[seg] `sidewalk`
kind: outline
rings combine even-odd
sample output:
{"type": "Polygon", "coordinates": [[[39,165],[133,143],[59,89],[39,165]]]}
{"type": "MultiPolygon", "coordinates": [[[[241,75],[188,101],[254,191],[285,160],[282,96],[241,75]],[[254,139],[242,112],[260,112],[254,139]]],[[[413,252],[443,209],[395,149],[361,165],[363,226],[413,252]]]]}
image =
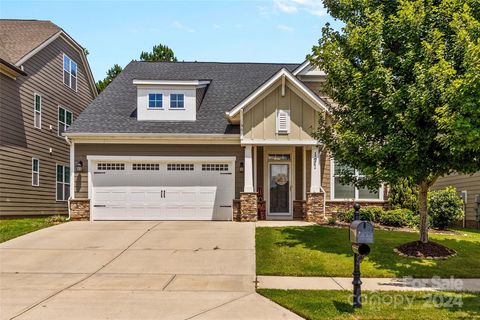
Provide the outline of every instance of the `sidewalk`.
{"type": "MultiPolygon", "coordinates": [[[[453,291],[463,291],[480,292],[480,279],[422,279],[400,278],[362,278],[362,290],[381,291],[432,291],[436,290],[453,291]]],[[[257,288],[262,289],[280,289],[289,290],[293,289],[314,290],[353,290],[352,278],[340,277],[299,277],[277,276],[257,276],[257,288]]]]}

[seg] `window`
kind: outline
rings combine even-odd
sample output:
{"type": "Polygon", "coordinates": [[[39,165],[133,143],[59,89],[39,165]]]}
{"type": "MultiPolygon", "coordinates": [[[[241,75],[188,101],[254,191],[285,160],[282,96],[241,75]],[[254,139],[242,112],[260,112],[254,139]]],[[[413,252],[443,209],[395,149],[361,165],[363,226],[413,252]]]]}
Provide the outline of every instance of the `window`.
{"type": "Polygon", "coordinates": [[[39,180],[40,164],[39,159],[33,158],[32,159],[32,186],[39,186],[39,180]]]}
{"type": "Polygon", "coordinates": [[[65,85],[76,91],[77,89],[77,64],[66,55],[64,53],[63,60],[63,81],[65,85]]]}
{"type": "Polygon", "coordinates": [[[290,133],[290,111],[288,110],[279,110],[281,109],[277,110],[277,119],[276,123],[277,131],[278,134],[286,134],[290,133]]]}
{"type": "Polygon", "coordinates": [[[58,112],[58,135],[61,136],[63,132],[65,132],[67,128],[71,125],[73,118],[73,116],[71,112],[61,107],[59,107],[58,112]]]}
{"type": "Polygon", "coordinates": [[[170,97],[170,108],[178,108],[176,109],[184,108],[184,94],[171,94],[170,97]]]}
{"type": "Polygon", "coordinates": [[[344,172],[349,172],[354,174],[356,178],[361,178],[365,176],[358,170],[354,170],[351,168],[337,163],[332,160],[333,169],[332,182],[332,198],[336,200],[352,199],[359,200],[383,200],[382,190],[381,186],[377,191],[370,191],[367,187],[358,188],[351,184],[342,184],[340,181],[340,175],[344,172]]]}
{"type": "Polygon", "coordinates": [[[149,94],[149,108],[163,108],[163,94],[149,94]]]}
{"type": "Polygon", "coordinates": [[[194,171],[194,164],[167,164],[167,171],[194,171]]]}
{"type": "Polygon", "coordinates": [[[125,164],[123,163],[98,163],[97,166],[97,170],[101,170],[105,171],[110,170],[125,170],[125,164]]]}
{"type": "Polygon", "coordinates": [[[37,128],[41,129],[41,109],[42,97],[38,94],[35,93],[34,96],[34,127],[37,128]]]}
{"type": "Polygon", "coordinates": [[[69,199],[70,195],[70,169],[68,166],[60,165],[57,164],[56,169],[57,174],[56,175],[56,200],[59,201],[65,201],[69,199]]]}
{"type": "Polygon", "coordinates": [[[135,171],[158,171],[160,168],[160,164],[143,163],[139,164],[134,163],[131,168],[135,171]]]}
{"type": "Polygon", "coordinates": [[[228,171],[229,167],[229,165],[227,164],[202,164],[202,171],[228,171]]]}
{"type": "Polygon", "coordinates": [[[268,160],[279,161],[289,161],[291,157],[290,158],[290,154],[269,154],[268,156],[268,160]]]}

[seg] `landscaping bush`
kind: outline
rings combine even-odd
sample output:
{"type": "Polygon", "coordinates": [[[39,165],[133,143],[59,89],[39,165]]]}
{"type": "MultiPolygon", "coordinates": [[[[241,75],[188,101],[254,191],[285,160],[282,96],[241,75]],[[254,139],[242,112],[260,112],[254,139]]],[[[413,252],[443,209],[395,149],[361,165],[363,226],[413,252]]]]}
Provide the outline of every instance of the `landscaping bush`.
{"type": "Polygon", "coordinates": [[[328,225],[334,225],[336,224],[336,220],[338,220],[334,217],[329,217],[327,221],[328,225]]]}
{"type": "Polygon", "coordinates": [[[413,212],[417,212],[417,205],[418,191],[417,186],[413,183],[412,179],[403,179],[396,184],[391,186],[388,196],[388,200],[389,204],[392,209],[399,209],[403,208],[411,210],[413,212]]]}
{"type": "MultiPolygon", "coordinates": [[[[379,222],[380,217],[382,216],[383,210],[382,208],[378,207],[368,207],[364,208],[360,208],[360,219],[362,220],[374,222],[379,222]]],[[[351,209],[346,212],[341,212],[338,214],[338,218],[340,221],[349,222],[353,221],[354,213],[354,209],[351,209]]]]}
{"type": "Polygon", "coordinates": [[[398,227],[412,226],[414,222],[414,216],[411,210],[407,209],[395,209],[393,210],[384,211],[380,219],[380,223],[385,226],[398,227]]]}
{"type": "Polygon", "coordinates": [[[435,228],[444,229],[453,223],[462,219],[464,214],[463,209],[463,200],[457,193],[455,187],[448,187],[441,190],[429,192],[428,199],[428,212],[431,219],[431,226],[435,228]]]}

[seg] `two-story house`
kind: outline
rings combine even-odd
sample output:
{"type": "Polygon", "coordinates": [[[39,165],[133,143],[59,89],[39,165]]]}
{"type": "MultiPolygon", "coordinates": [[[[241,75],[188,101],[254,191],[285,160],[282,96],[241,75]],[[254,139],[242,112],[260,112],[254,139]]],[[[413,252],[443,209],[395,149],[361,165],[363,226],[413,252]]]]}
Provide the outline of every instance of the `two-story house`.
{"type": "Polygon", "coordinates": [[[340,208],[351,207],[354,201],[371,205],[385,205],[383,188],[372,190],[341,184],[337,174],[339,168],[328,152],[314,137],[321,116],[329,113],[331,106],[319,91],[326,75],[306,62],[302,64],[168,62],[143,62],[133,61],[124,70],[92,103],[65,133],[72,145],[71,159],[72,175],[70,187],[73,199],[71,209],[72,217],[96,220],[230,220],[254,221],[259,218],[290,220],[296,218],[319,221],[340,208]]]}
{"type": "Polygon", "coordinates": [[[70,147],[62,133],[71,125],[73,121],[97,95],[94,82],[87,60],[84,49],[62,29],[49,21],[25,20],[0,20],[0,216],[68,214],[67,202],[70,196],[70,170],[69,157],[70,147]]]}

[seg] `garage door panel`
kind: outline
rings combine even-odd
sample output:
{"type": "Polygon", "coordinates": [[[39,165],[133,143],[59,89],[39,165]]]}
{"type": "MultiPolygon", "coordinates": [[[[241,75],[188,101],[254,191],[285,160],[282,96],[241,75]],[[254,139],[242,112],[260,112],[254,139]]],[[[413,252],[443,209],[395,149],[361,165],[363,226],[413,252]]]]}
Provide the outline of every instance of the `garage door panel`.
{"type": "MultiPolygon", "coordinates": [[[[125,162],[124,170],[115,170],[93,175],[93,218],[97,220],[112,220],[116,219],[129,220],[231,220],[231,204],[234,197],[234,176],[225,172],[202,170],[202,163],[194,163],[194,170],[184,171],[176,169],[167,170],[167,163],[161,163],[156,170],[133,170],[133,163],[125,162]]],[[[235,167],[230,164],[229,169],[235,167]]]]}

